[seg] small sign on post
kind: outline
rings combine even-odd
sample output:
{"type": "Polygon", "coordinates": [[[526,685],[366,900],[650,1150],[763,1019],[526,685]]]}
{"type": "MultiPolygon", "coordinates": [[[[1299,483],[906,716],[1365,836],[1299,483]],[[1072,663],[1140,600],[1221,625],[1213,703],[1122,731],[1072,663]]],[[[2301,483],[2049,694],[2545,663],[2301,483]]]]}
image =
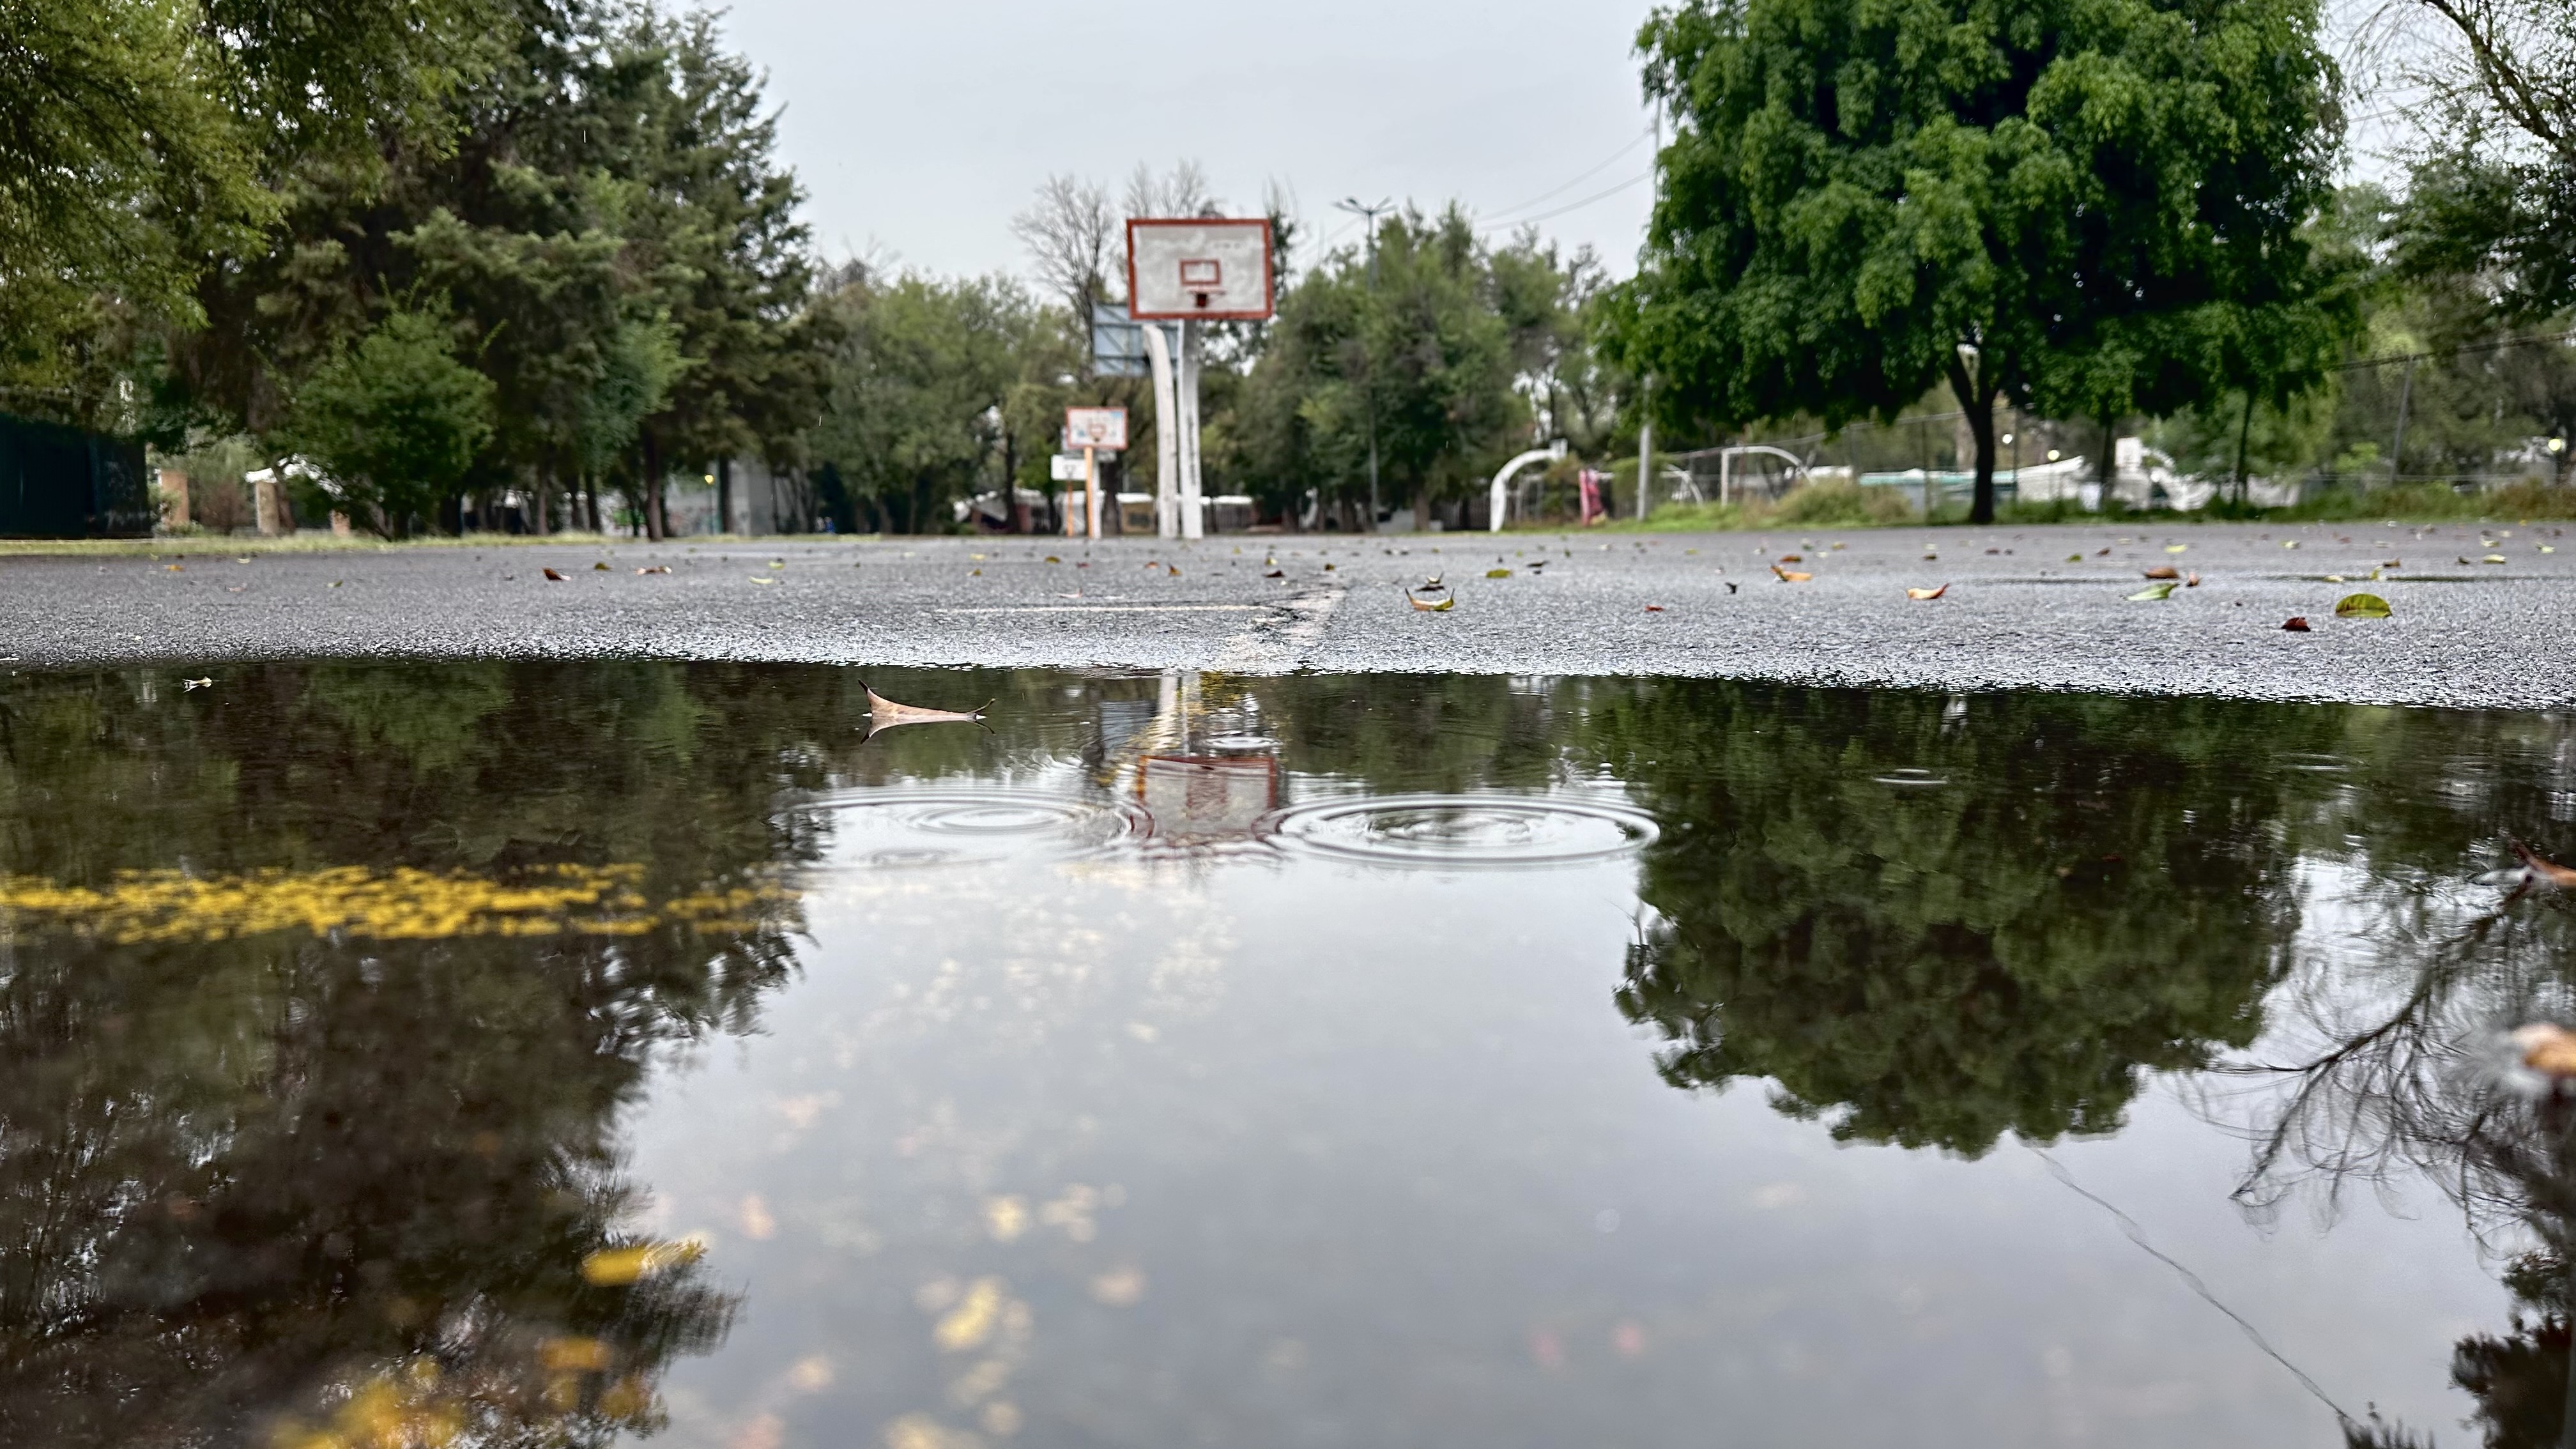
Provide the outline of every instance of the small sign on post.
{"type": "MultiPolygon", "coordinates": [[[[1065,445],[1068,451],[1079,449],[1083,462],[1085,536],[1095,540],[1101,537],[1101,496],[1098,473],[1098,457],[1100,453],[1123,451],[1127,446],[1127,411],[1122,407],[1067,407],[1065,418],[1065,445]]],[[[1066,523],[1069,536],[1073,531],[1073,520],[1068,512],[1066,523]]]]}
{"type": "Polygon", "coordinates": [[[1122,407],[1067,407],[1065,417],[1064,446],[1068,452],[1087,448],[1103,451],[1123,451],[1127,446],[1127,410],[1122,407]]]}
{"type": "Polygon", "coordinates": [[[1061,453],[1050,456],[1050,477],[1053,482],[1079,482],[1085,478],[1086,460],[1078,453],[1061,453]]]}

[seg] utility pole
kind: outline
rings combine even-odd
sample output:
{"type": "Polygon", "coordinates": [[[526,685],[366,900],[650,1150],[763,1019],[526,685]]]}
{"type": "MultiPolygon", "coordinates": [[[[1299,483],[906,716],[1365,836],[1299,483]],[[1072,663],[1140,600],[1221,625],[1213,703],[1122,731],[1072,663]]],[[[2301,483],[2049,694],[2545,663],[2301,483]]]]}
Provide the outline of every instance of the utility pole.
{"type": "MultiPolygon", "coordinates": [[[[1374,413],[1374,364],[1368,359],[1366,339],[1363,333],[1362,355],[1368,371],[1364,392],[1369,451],[1369,469],[1368,532],[1376,533],[1379,507],[1379,456],[1374,413]]],[[[1350,197],[1336,203],[1337,208],[1365,218],[1367,226],[1367,284],[1373,300],[1376,289],[1375,235],[1378,215],[1393,209],[1387,199],[1373,205],[1365,205],[1350,197]]]]}

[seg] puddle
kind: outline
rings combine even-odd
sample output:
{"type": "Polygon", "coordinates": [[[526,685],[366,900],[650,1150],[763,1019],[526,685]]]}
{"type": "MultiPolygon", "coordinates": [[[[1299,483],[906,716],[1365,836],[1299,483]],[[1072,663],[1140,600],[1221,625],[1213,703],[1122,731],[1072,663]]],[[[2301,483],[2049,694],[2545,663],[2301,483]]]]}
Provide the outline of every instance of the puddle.
{"type": "Polygon", "coordinates": [[[2500,1415],[2550,1441],[2568,1364],[2549,1298],[2564,1110],[2515,1071],[2499,1031],[2561,1000],[2576,910],[2512,865],[2511,840],[2576,861],[2576,718],[2180,700],[1865,693],[1701,681],[869,671],[886,697],[988,719],[878,730],[850,671],[785,665],[286,664],[0,676],[0,1433],[11,1444],[644,1443],[726,1449],[1081,1445],[2332,1444],[2373,1413],[2466,1445],[2500,1415]]]}

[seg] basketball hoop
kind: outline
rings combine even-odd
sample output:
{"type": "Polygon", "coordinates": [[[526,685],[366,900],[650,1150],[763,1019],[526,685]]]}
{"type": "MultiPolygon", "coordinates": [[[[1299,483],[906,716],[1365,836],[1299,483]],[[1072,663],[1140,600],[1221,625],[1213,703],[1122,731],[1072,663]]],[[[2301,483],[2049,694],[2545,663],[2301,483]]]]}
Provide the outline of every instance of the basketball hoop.
{"type": "Polygon", "coordinates": [[[1159,218],[1128,221],[1130,317],[1134,319],[1263,320],[1274,314],[1270,223],[1265,219],[1159,218]]]}

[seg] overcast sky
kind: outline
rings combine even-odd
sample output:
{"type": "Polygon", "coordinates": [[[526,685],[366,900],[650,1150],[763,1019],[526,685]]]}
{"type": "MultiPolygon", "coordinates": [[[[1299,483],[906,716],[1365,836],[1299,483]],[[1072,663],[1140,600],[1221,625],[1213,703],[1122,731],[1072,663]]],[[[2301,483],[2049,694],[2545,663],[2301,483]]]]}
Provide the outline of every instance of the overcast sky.
{"type": "Polygon", "coordinates": [[[1347,232],[1334,200],[1463,201],[1483,219],[1530,217],[1552,238],[1595,247],[1615,274],[1631,272],[1649,203],[1648,155],[1633,38],[1649,7],[1641,0],[1579,6],[1548,0],[1340,0],[1258,5],[1122,0],[1110,3],[852,4],[836,0],[734,0],[727,24],[734,46],[769,72],[771,102],[783,106],[781,149],[811,195],[807,211],[820,249],[833,258],[872,247],[904,264],[951,274],[1025,268],[1008,223],[1049,172],[1075,172],[1117,186],[1136,163],[1196,159],[1233,210],[1256,215],[1266,181],[1287,187],[1312,239],[1347,232]]]}

